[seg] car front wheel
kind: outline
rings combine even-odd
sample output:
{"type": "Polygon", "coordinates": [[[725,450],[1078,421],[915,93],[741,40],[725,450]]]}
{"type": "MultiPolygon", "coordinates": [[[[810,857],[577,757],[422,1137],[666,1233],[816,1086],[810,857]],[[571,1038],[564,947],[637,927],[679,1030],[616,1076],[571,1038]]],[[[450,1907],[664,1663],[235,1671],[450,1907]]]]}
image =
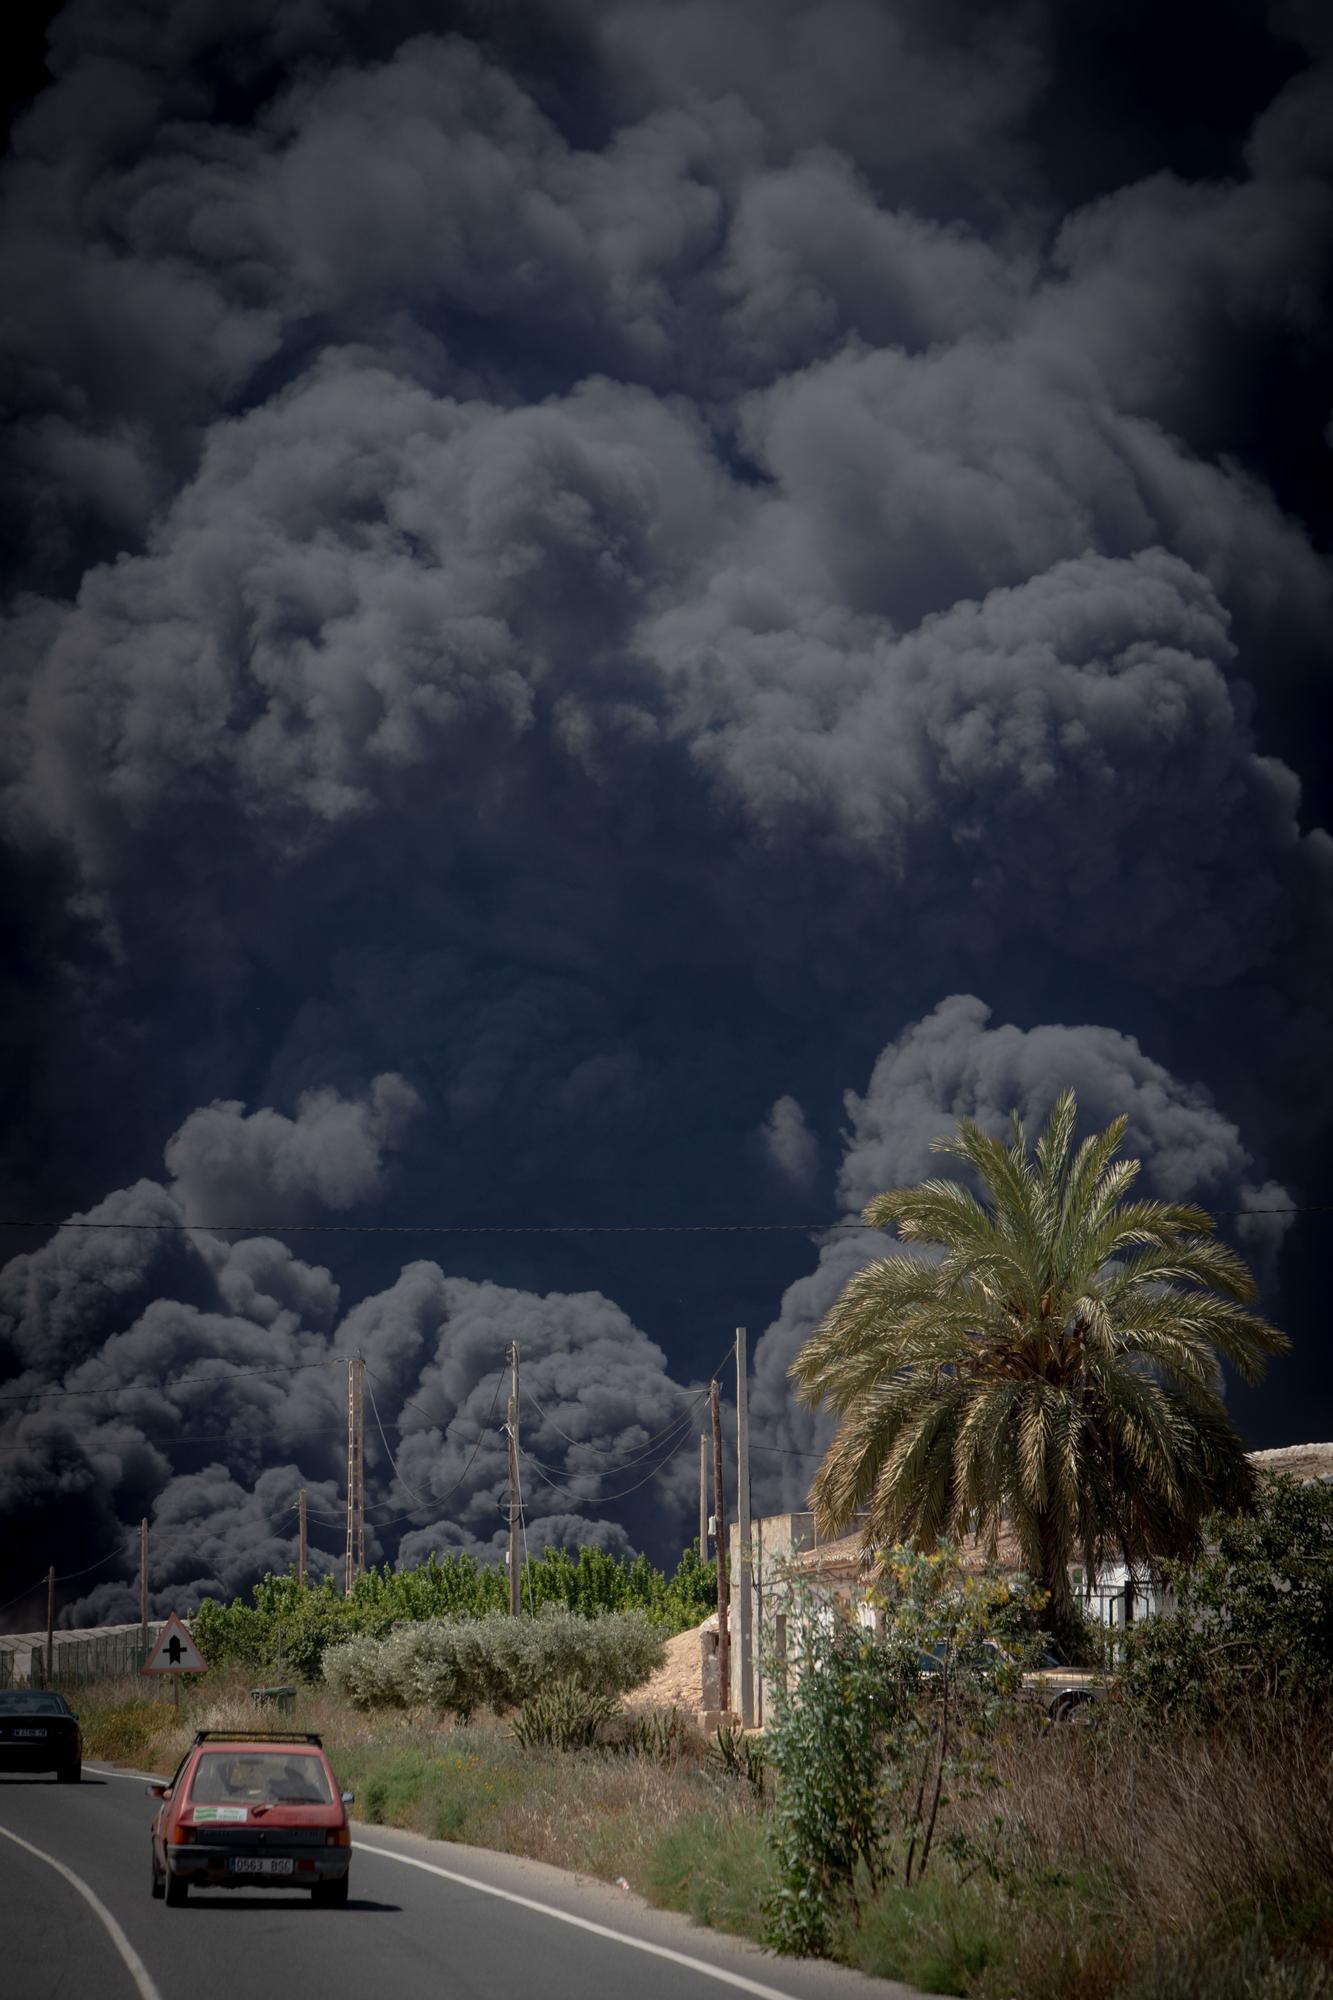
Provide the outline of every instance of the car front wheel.
{"type": "Polygon", "coordinates": [[[160,1900],[163,1896],[163,1882],[157,1867],[155,1854],[150,1844],[151,1888],[152,1898],[160,1900]]]}

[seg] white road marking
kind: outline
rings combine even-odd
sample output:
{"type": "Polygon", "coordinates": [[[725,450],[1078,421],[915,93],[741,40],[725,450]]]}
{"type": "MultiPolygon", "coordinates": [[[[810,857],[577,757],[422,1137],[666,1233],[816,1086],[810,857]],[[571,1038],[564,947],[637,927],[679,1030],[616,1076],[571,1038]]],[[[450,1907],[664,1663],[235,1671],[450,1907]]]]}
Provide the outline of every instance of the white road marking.
{"type": "MultiPolygon", "coordinates": [[[[471,1878],[462,1873],[356,1839],[352,1849],[368,1852],[416,1868],[477,1891],[526,1908],[550,1918],[679,1965],[762,2000],[794,2000],[792,1995],[692,1956],[619,1931],[508,1890],[471,1878]]],[[[128,1778],[136,1782],[163,1782],[150,1776],[113,1768],[87,1765],[91,1769],[110,1777],[128,1778]]]]}
{"type": "Polygon", "coordinates": [[[371,1853],[423,1871],[524,1908],[579,1929],[673,1963],[763,2000],[793,2000],[791,1995],[708,1962],[631,1935],[517,1893],[469,1877],[458,1872],[356,1839],[352,1850],[371,1853]]]}
{"type": "Polygon", "coordinates": [[[43,1861],[64,1877],[87,1902],[104,1926],[133,1981],[141,2000],[163,2000],[146,1967],[112,1913],[86,1882],[61,1861],[1,1825],[0,1834],[43,1861]]]}

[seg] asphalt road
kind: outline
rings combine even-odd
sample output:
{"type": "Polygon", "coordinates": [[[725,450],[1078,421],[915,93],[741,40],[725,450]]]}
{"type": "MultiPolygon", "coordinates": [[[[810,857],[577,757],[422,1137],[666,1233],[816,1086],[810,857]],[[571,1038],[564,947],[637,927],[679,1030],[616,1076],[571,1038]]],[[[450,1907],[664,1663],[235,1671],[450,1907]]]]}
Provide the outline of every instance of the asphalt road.
{"type": "Polygon", "coordinates": [[[355,1827],[349,1907],[316,1910],[304,1895],[193,1893],[184,1909],[170,1910],[150,1898],[148,1826],[153,1810],[140,1778],[85,1764],[83,1785],[69,1788],[43,1778],[0,1774],[0,1989],[11,2000],[271,2000],[535,2000],[719,2000],[740,1992],[765,2000],[905,2000],[909,1989],[826,1966],[779,1960],[645,1906],[631,1895],[530,1862],[363,1825],[355,1827]]]}

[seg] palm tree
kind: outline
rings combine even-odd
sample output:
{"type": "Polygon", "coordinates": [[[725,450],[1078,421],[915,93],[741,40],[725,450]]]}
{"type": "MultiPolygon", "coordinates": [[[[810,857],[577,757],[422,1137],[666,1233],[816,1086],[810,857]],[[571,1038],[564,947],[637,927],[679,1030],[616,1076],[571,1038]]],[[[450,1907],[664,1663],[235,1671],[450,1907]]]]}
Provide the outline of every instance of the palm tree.
{"type": "Polygon", "coordinates": [[[1212,1218],[1196,1206],[1126,1198],[1141,1163],[1117,1158],[1126,1118],[1075,1147],[1076,1099],[1065,1091],[1032,1152],[1016,1113],[1007,1145],[969,1120],[934,1148],[967,1163],[980,1185],[981,1200],[959,1181],[942,1177],[878,1195],[864,1210],[865,1220],[929,1251],[878,1258],[851,1278],[790,1369],[805,1402],[830,1407],[841,1420],[810,1493],[820,1534],[835,1535],[864,1509],[866,1545],[972,1534],[990,1548],[1007,1520],[1031,1575],[1049,1595],[1048,1623],[1059,1637],[1076,1629],[1069,1563],[1080,1557],[1090,1570],[1113,1553],[1130,1565],[1197,1550],[1205,1515],[1250,1504],[1254,1476],[1222,1401],[1222,1360],[1251,1383],[1289,1342],[1247,1307],[1257,1289],[1244,1260],[1215,1236],[1212,1218]]]}

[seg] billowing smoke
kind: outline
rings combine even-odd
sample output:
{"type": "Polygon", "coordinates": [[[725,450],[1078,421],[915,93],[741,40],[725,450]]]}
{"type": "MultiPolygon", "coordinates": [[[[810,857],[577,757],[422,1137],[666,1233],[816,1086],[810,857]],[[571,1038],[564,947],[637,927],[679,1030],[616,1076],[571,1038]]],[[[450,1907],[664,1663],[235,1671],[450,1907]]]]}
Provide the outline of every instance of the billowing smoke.
{"type": "MultiPolygon", "coordinates": [[[[491,1401],[508,1340],[525,1352],[528,1537],[673,1553],[693,1525],[691,1453],[657,1471],[736,1322],[756,1328],[758,1496],[795,1501],[820,1439],[786,1391],[790,1355],[868,1243],[801,1232],[927,1165],[926,1142],[958,1115],[1040,1117],[1070,1082],[1091,1125],[1125,1110],[1153,1186],[1210,1203],[1261,1271],[1297,1344],[1262,1442],[1303,1432],[1322,1396],[1309,1253],[1271,1210],[1320,1199],[1333,1097],[1333,853],[1326,818],[1327,482],[1330,45],[1316,8],[1233,8],[1208,112],[1197,108],[1198,51],[1149,11],[906,0],[515,0],[506,7],[73,0],[52,24],[48,79],[14,124],[3,174],[6,597],[0,809],[12,894],[3,1166],[8,1219],[114,1224],[18,1233],[0,1280],[5,1598],[11,1550],[75,1571],[150,1514],[167,1598],[236,1587],[291,1552],[293,1495],[306,1485],[322,1563],[339,1549],[341,1360],[363,1351],[385,1436],[368,1420],[375,1553],[497,1548],[504,1451],[491,1401]],[[786,1224],[789,1235],[535,1234],[698,1224],[786,1224]],[[1181,121],[1162,108],[1177,76],[1195,108],[1181,121]],[[447,1225],[441,1239],[350,1233],[447,1225]]],[[[110,1563],[61,1614],[125,1610],[129,1569],[110,1563]]]]}

